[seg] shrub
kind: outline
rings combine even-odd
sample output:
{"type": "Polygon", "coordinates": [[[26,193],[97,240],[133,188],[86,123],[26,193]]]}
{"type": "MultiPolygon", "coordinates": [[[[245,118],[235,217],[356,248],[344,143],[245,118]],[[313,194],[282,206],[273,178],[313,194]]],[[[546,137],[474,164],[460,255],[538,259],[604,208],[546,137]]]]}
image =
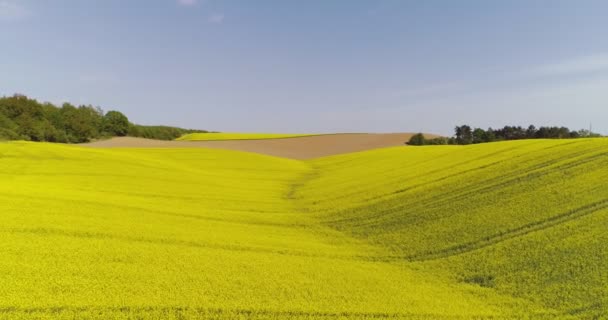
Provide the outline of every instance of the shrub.
{"type": "Polygon", "coordinates": [[[414,135],[413,135],[407,143],[409,145],[421,146],[426,144],[426,140],[423,134],[422,133],[418,133],[414,135]]]}

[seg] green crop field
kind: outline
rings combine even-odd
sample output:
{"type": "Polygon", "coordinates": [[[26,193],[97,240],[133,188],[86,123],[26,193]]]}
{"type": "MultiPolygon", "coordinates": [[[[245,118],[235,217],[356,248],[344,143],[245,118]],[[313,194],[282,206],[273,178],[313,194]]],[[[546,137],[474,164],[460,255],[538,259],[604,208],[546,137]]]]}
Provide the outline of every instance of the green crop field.
{"type": "Polygon", "coordinates": [[[242,152],[191,148],[163,149],[92,149],[74,146],[21,142],[0,143],[0,319],[472,319],[588,319],[608,317],[608,139],[579,139],[575,140],[529,140],[462,146],[396,147],[301,161],[242,152]]]}
{"type": "Polygon", "coordinates": [[[276,139],[293,138],[300,137],[313,136],[316,134],[283,134],[261,133],[191,133],[178,138],[175,140],[182,141],[205,141],[238,140],[253,140],[276,139]]]}

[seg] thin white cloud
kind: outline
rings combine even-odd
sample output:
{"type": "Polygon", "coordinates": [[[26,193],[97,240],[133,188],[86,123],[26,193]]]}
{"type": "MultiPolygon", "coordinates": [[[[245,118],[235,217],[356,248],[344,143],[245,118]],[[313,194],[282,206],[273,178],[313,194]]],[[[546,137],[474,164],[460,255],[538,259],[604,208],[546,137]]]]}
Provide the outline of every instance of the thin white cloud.
{"type": "Polygon", "coordinates": [[[190,6],[194,6],[194,5],[198,4],[198,0],[176,0],[178,5],[182,6],[186,6],[186,7],[190,6]]]}
{"type": "Polygon", "coordinates": [[[557,76],[574,75],[592,73],[603,71],[608,71],[608,54],[596,54],[557,62],[544,65],[530,69],[528,74],[542,76],[557,76]]]}
{"type": "Polygon", "coordinates": [[[0,22],[5,21],[3,22],[7,22],[18,21],[26,18],[31,15],[29,10],[23,6],[13,1],[0,1],[0,22]]]}
{"type": "Polygon", "coordinates": [[[217,24],[222,24],[225,19],[225,18],[224,14],[219,13],[215,13],[211,15],[210,15],[208,19],[209,24],[210,23],[217,24]]]}

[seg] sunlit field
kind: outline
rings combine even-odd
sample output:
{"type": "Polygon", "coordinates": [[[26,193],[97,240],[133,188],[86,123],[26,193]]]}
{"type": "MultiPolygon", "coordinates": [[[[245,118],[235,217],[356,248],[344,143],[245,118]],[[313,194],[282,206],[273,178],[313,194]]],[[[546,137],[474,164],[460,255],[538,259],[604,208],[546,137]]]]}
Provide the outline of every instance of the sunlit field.
{"type": "Polygon", "coordinates": [[[608,316],[608,139],[580,139],[576,140],[529,140],[462,146],[398,147],[300,161],[242,152],[194,148],[158,149],[94,149],[72,146],[22,142],[0,143],[0,319],[345,319],[538,318],[583,319],[608,316]]]}
{"type": "Polygon", "coordinates": [[[228,140],[250,140],[273,139],[280,139],[302,137],[310,136],[314,136],[316,134],[283,134],[261,133],[193,133],[184,135],[176,140],[181,141],[205,141],[228,140]]]}

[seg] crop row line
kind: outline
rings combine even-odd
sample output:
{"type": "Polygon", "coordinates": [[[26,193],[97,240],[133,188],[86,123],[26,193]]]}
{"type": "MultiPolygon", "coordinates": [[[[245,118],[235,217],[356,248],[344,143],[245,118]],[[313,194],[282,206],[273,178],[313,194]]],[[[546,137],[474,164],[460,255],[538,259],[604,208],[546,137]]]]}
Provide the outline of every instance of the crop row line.
{"type": "MultiPolygon", "coordinates": [[[[608,152],[598,154],[575,161],[565,163],[556,167],[550,167],[554,164],[574,159],[588,152],[588,151],[574,153],[562,158],[549,160],[521,170],[502,175],[489,179],[479,181],[475,184],[481,186],[476,188],[463,188],[464,192],[455,192],[448,194],[441,198],[398,205],[376,211],[374,215],[367,218],[361,217],[354,217],[335,220],[328,222],[333,225],[347,223],[356,221],[360,223],[371,219],[376,220],[380,217],[388,215],[395,212],[399,212],[406,208],[410,211],[414,211],[417,208],[424,208],[425,211],[430,211],[434,208],[441,208],[443,205],[450,204],[461,199],[468,199],[473,196],[480,194],[486,194],[509,186],[518,184],[525,180],[529,180],[536,179],[551,173],[555,168],[562,169],[570,169],[573,167],[583,165],[599,158],[605,158],[608,152]]],[[[357,208],[357,210],[363,210],[369,207],[365,207],[357,208]]],[[[431,220],[429,216],[427,216],[427,220],[431,220]]]]}
{"type": "Polygon", "coordinates": [[[509,230],[497,234],[492,236],[488,236],[481,240],[461,244],[443,249],[407,256],[402,258],[409,261],[421,261],[434,260],[462,254],[484,248],[508,240],[520,237],[525,236],[531,233],[541,231],[571,221],[575,220],[602,210],[608,208],[608,198],[600,201],[589,204],[543,220],[534,222],[509,230]]]}

